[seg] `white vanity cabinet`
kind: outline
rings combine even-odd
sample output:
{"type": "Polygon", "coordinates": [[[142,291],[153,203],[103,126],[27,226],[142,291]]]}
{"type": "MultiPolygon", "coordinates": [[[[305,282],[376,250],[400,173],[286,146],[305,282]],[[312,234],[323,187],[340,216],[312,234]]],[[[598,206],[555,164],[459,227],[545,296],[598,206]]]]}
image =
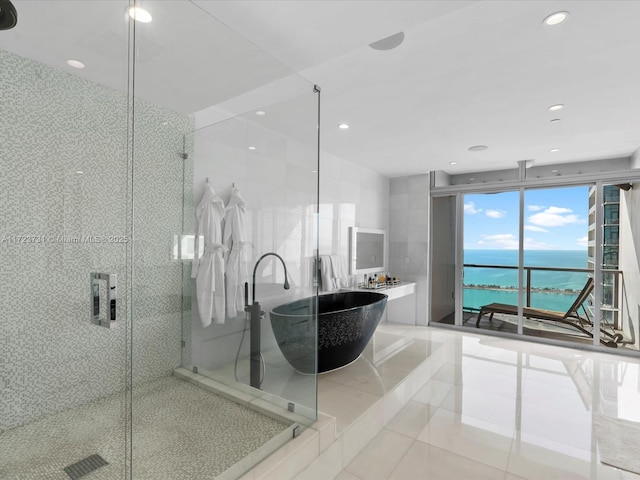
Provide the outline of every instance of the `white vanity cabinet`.
{"type": "Polygon", "coordinates": [[[385,313],[382,318],[381,322],[386,323],[396,323],[410,325],[416,325],[416,282],[403,282],[397,285],[375,289],[366,289],[354,288],[341,290],[355,290],[374,291],[385,294],[388,298],[385,313]]]}

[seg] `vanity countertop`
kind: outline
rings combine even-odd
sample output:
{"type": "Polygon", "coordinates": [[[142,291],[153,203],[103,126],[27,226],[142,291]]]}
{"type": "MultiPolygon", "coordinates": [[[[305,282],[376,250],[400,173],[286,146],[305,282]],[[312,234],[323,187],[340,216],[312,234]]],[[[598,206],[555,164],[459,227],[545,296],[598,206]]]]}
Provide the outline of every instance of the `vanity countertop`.
{"type": "Polygon", "coordinates": [[[409,295],[415,293],[416,286],[416,282],[402,282],[395,285],[378,288],[374,289],[364,288],[342,288],[341,291],[373,291],[383,293],[387,296],[389,301],[409,295]]]}

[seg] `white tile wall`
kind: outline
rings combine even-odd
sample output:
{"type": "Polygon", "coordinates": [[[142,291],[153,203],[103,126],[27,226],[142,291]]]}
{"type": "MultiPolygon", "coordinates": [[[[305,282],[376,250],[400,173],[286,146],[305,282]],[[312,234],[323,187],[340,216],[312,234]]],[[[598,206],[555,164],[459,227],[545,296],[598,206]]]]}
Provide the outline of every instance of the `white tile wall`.
{"type": "MultiPolygon", "coordinates": [[[[309,89],[309,93],[287,101],[285,105],[299,112],[299,118],[290,118],[281,104],[261,107],[268,115],[258,118],[253,112],[198,129],[193,136],[193,151],[191,157],[194,204],[200,200],[207,177],[218,195],[227,203],[234,183],[247,205],[245,232],[252,245],[245,258],[250,283],[255,262],[266,252],[277,252],[286,262],[291,290],[283,290],[284,275],[282,265],[273,256],[262,261],[256,277],[256,298],[265,312],[279,304],[315,294],[312,276],[312,266],[317,246],[317,196],[318,170],[317,147],[305,134],[316,131],[317,113],[317,97],[309,89]],[[295,128],[284,127],[282,122],[295,122],[295,128]]],[[[225,324],[213,324],[205,328],[201,326],[193,293],[193,281],[187,275],[185,282],[185,319],[191,331],[191,356],[183,358],[185,364],[215,371],[234,382],[234,363],[245,326],[245,312],[233,318],[226,318],[225,324]]],[[[280,363],[288,368],[288,362],[279,354],[268,316],[262,322],[262,350],[274,352],[274,359],[269,356],[263,389],[278,396],[280,363]]],[[[246,377],[246,360],[249,348],[249,336],[247,332],[241,347],[239,375],[246,377]]],[[[185,233],[193,233],[193,205],[185,208],[185,233]]],[[[315,392],[315,377],[303,378],[302,390],[315,392]]],[[[315,394],[311,403],[301,402],[309,411],[316,412],[315,394]]]]}
{"type": "Polygon", "coordinates": [[[389,199],[390,211],[390,265],[391,273],[398,276],[402,280],[416,282],[416,323],[420,325],[426,325],[427,315],[428,286],[427,265],[428,260],[429,190],[429,178],[428,174],[405,177],[392,178],[390,182],[390,195],[389,199]]]}
{"type": "MultiPolygon", "coordinates": [[[[247,261],[249,274],[260,255],[269,251],[277,252],[285,258],[293,288],[287,292],[271,284],[284,282],[280,264],[272,263],[257,290],[257,297],[266,311],[279,304],[316,293],[312,281],[313,260],[318,237],[320,254],[348,255],[349,226],[388,229],[389,207],[389,179],[351,162],[325,153],[321,156],[318,176],[316,145],[280,133],[272,128],[256,128],[255,114],[249,113],[199,130],[195,133],[193,161],[194,195],[196,202],[202,194],[204,178],[208,177],[217,193],[224,201],[228,200],[233,182],[239,188],[248,206],[247,229],[254,247],[247,261]],[[320,214],[315,214],[318,198],[319,180],[320,214]],[[257,150],[249,150],[248,145],[255,145],[257,150]]],[[[244,316],[227,320],[225,324],[202,328],[196,310],[191,310],[192,356],[187,363],[208,369],[214,369],[234,361],[244,325],[244,316]]],[[[267,319],[263,322],[262,349],[277,348],[267,319]]],[[[240,358],[248,356],[248,340],[246,336],[240,358]]],[[[299,122],[309,121],[304,113],[299,122]]],[[[273,111],[265,107],[267,118],[273,111]]]]}
{"type": "MultiPolygon", "coordinates": [[[[349,250],[349,227],[357,227],[383,229],[389,232],[389,196],[390,180],[386,177],[352,162],[324,152],[321,157],[320,176],[320,211],[319,215],[320,225],[320,244],[319,251],[320,255],[343,255],[348,258],[349,250]]],[[[388,265],[388,252],[385,252],[387,256],[386,260],[388,265]]]]}

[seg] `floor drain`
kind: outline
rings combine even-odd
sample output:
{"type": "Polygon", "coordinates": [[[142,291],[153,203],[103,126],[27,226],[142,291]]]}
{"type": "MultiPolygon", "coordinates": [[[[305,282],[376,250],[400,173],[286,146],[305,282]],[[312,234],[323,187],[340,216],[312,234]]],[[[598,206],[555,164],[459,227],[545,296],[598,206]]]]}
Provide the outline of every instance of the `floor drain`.
{"type": "Polygon", "coordinates": [[[99,468],[109,464],[100,455],[95,454],[64,468],[64,470],[72,480],[78,479],[90,473],[99,468]]]}

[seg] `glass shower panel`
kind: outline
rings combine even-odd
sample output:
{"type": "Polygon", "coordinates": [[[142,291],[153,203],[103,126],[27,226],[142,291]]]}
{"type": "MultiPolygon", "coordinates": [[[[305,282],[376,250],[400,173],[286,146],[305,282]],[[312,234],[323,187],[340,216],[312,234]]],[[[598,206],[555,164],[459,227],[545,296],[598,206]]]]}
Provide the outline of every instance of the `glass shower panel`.
{"type": "MultiPolygon", "coordinates": [[[[279,103],[261,106],[248,113],[196,130],[185,143],[192,147],[189,183],[193,185],[193,203],[185,203],[185,231],[182,244],[188,246],[182,257],[186,260],[184,330],[188,349],[183,357],[183,364],[190,370],[259,399],[261,403],[268,402],[273,410],[282,414],[293,408],[295,415],[289,417],[304,426],[316,420],[316,376],[307,374],[315,371],[316,355],[315,279],[314,274],[317,246],[318,158],[317,153],[317,119],[318,95],[310,84],[307,93],[279,103]],[[219,315],[213,311],[213,319],[204,316],[199,299],[201,292],[193,278],[192,260],[196,247],[191,239],[204,233],[198,229],[198,207],[211,187],[227,209],[223,226],[223,236],[226,277],[224,302],[227,308],[219,315]],[[279,325],[269,312],[277,306],[302,299],[308,303],[309,314],[288,326],[279,325]],[[310,371],[299,373],[289,363],[291,349],[309,365],[310,371]],[[251,324],[251,313],[245,311],[245,305],[259,302],[263,315],[258,323],[251,324]],[[260,352],[253,360],[256,379],[251,380],[252,347],[260,352]],[[234,208],[239,208],[242,222],[233,221],[234,208]],[[258,342],[250,336],[257,327],[260,337],[258,342]],[[285,280],[291,287],[285,290],[285,280]],[[245,299],[245,281],[248,289],[245,299]]],[[[205,246],[196,256],[203,259],[205,246]]]]}
{"type": "Polygon", "coordinates": [[[128,410],[126,400],[128,317],[128,258],[130,234],[128,220],[129,137],[128,124],[129,111],[128,80],[129,23],[125,16],[129,1],[15,1],[19,21],[12,30],[0,31],[0,171],[1,225],[0,238],[0,305],[0,478],[66,478],[65,467],[88,470],[99,466],[101,478],[125,479],[128,410]]]}
{"type": "MultiPolygon", "coordinates": [[[[237,477],[293,436],[293,427],[314,421],[316,414],[316,378],[286,370],[272,337],[268,312],[274,302],[315,295],[310,263],[316,251],[317,168],[318,98],[312,85],[214,18],[216,2],[161,1],[135,1],[153,17],[150,23],[135,22],[135,61],[133,169],[132,345],[132,478],[210,478],[224,472],[237,477]],[[251,388],[246,380],[247,351],[251,334],[244,320],[244,279],[234,280],[233,273],[252,272],[256,260],[266,252],[278,253],[287,266],[290,290],[284,290],[284,269],[274,255],[263,259],[256,274],[256,300],[261,304],[262,356],[257,356],[260,388],[251,388]],[[244,204],[242,236],[222,239],[232,222],[224,218],[229,210],[240,211],[239,197],[244,204]],[[203,198],[207,176],[214,193],[201,211],[197,209],[203,198]],[[196,285],[203,285],[203,315],[200,319],[196,285]],[[212,261],[202,266],[202,257],[212,261]],[[234,183],[240,194],[233,195],[234,183]],[[289,376],[300,375],[295,382],[289,376]]],[[[315,355],[315,317],[307,325],[315,355]]]]}

